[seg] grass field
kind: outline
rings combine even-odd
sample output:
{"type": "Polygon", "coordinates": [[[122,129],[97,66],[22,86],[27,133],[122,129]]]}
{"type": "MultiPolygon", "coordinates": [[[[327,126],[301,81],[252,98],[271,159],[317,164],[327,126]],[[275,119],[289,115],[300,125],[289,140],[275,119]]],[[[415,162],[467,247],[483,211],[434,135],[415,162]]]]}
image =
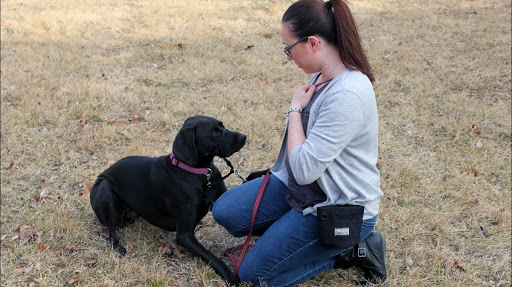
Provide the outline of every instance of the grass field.
{"type": "MultiPolygon", "coordinates": [[[[223,286],[222,280],[211,268],[186,254],[164,255],[165,248],[175,237],[141,220],[118,233],[129,254],[121,259],[106,246],[101,227],[89,205],[88,192],[97,175],[116,160],[129,155],[157,156],[170,153],[175,135],[186,118],[199,113],[219,118],[228,127],[248,135],[247,145],[230,159],[242,174],[269,167],[276,158],[293,89],[309,78],[283,55],[280,33],[280,16],[292,2],[283,0],[220,1],[104,0],[1,0],[1,286],[223,286]]],[[[426,1],[416,0],[351,0],[350,4],[377,80],[374,86],[378,103],[381,186],[385,193],[376,230],[386,235],[389,278],[383,286],[511,286],[511,1],[497,0],[426,1]]],[[[200,241],[216,254],[244,240],[232,237],[208,215],[195,233],[200,241]]],[[[351,286],[358,273],[354,270],[334,270],[313,278],[299,286],[351,286]]],[[[234,175],[226,181],[230,187],[241,183],[234,175]]],[[[223,161],[217,165],[227,172],[223,161]]]]}

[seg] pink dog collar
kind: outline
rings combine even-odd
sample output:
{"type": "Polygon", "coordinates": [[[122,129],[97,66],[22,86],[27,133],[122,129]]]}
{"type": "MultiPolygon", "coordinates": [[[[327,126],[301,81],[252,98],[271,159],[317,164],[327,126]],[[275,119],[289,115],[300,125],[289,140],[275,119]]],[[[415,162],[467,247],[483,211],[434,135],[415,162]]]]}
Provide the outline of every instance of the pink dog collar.
{"type": "Polygon", "coordinates": [[[195,168],[188,165],[178,160],[175,156],[173,152],[171,152],[170,157],[171,161],[173,165],[177,166],[182,169],[195,174],[203,175],[207,175],[208,178],[210,174],[211,176],[211,169],[209,168],[195,168]]]}

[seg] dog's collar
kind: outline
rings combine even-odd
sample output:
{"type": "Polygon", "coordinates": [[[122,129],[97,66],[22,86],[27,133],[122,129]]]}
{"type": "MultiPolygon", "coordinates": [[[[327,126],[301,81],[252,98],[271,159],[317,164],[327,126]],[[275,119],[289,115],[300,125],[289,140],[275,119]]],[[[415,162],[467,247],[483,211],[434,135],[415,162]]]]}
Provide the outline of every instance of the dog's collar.
{"type": "Polygon", "coordinates": [[[178,167],[191,173],[197,174],[200,175],[206,175],[208,179],[211,175],[212,171],[210,168],[195,168],[188,165],[178,160],[175,156],[173,152],[172,151],[170,155],[171,163],[174,165],[178,167]]]}

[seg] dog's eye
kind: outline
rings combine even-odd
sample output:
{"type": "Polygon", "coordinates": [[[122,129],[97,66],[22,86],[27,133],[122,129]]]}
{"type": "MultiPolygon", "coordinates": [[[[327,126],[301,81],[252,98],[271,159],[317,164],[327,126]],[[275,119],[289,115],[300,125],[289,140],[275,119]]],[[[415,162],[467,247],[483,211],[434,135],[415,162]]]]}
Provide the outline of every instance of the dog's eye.
{"type": "Polygon", "coordinates": [[[220,133],[216,131],[213,131],[212,134],[212,136],[218,136],[220,133]]]}

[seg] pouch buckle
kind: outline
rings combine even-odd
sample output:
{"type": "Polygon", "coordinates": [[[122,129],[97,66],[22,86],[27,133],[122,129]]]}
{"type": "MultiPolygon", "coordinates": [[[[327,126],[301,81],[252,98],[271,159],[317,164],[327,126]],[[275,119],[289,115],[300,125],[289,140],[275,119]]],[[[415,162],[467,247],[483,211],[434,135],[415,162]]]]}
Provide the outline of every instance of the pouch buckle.
{"type": "Polygon", "coordinates": [[[367,253],[366,248],[358,248],[357,255],[359,258],[363,258],[366,257],[367,253]]]}

